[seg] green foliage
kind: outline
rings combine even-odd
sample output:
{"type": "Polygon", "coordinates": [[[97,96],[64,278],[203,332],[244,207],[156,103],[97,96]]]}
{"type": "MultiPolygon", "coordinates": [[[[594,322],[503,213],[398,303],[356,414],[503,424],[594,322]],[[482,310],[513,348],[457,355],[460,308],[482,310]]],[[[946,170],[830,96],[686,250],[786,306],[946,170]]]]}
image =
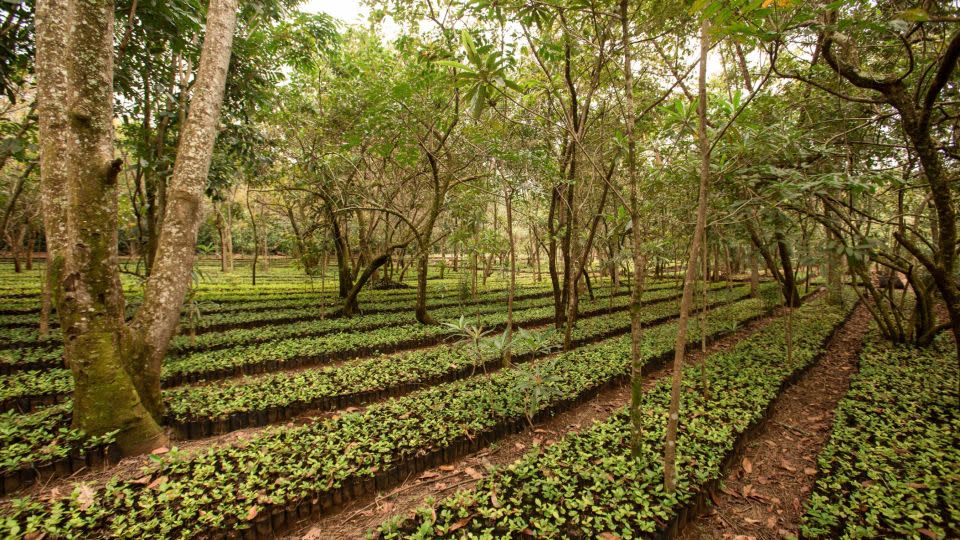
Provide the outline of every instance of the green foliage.
{"type": "Polygon", "coordinates": [[[643,421],[641,454],[633,458],[630,447],[631,429],[627,411],[621,410],[608,420],[597,423],[585,431],[571,435],[544,450],[537,449],[512,464],[486,477],[472,490],[463,491],[431,508],[420,509],[413,519],[388,523],[382,531],[386,538],[405,537],[417,530],[422,537],[498,538],[527,534],[539,537],[600,537],[610,533],[625,539],[653,534],[698,492],[699,486],[722,475],[721,465],[737,436],[760,419],[771,400],[777,396],[784,381],[814,361],[834,327],[842,322],[848,310],[827,307],[818,302],[799,309],[795,315],[793,363],[786,363],[784,332],[786,324],[781,318],[728,351],[707,358],[707,373],[712,391],[708,402],[697,389],[699,366],[686,367],[678,448],[681,475],[676,494],[668,495],[663,492],[661,451],[671,383],[666,379],[645,395],[641,404],[643,421]]]}
{"type": "MultiPolygon", "coordinates": [[[[272,429],[239,444],[210,450],[190,457],[166,460],[150,469],[144,480],[156,483],[158,489],[145,489],[141,483],[114,480],[96,490],[93,497],[68,497],[45,504],[22,502],[0,523],[6,535],[16,528],[21,531],[44,531],[54,536],[101,535],[135,536],[146,533],[161,538],[202,533],[216,527],[245,530],[253,500],[280,507],[310,492],[321,492],[390,470],[403,460],[485,432],[500,424],[521,420],[532,412],[540,413],[559,401],[572,399],[629,371],[630,338],[622,337],[564,353],[548,364],[525,364],[493,374],[441,385],[303,427],[272,429]],[[532,404],[500,389],[521,386],[532,369],[540,370],[539,383],[544,386],[538,411],[529,410],[532,404]],[[163,504],[172,496],[184,503],[176,505],[163,504]]],[[[646,359],[672,350],[675,322],[647,331],[644,341],[646,359]]],[[[744,320],[763,312],[758,302],[747,300],[714,311],[714,317],[744,320]]]]}
{"type": "Polygon", "coordinates": [[[838,408],[830,441],[818,458],[820,473],[800,530],[805,538],[950,538],[960,536],[960,416],[957,405],[960,400],[956,347],[951,336],[943,334],[931,348],[921,349],[884,343],[873,333],[861,354],[859,372],[853,376],[850,389],[838,408]]]}

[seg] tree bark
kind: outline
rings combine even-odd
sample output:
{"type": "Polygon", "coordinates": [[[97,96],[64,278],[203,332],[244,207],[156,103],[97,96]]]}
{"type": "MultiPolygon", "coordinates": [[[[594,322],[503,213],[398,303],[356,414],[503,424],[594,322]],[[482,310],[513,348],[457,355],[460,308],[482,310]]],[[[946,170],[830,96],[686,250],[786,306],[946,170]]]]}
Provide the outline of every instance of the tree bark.
{"type": "Polygon", "coordinates": [[[238,0],[210,0],[199,65],[193,85],[190,111],[183,126],[173,170],[166,189],[166,205],[154,267],[145,289],[143,304],[131,325],[133,334],[141,337],[143,347],[132,363],[134,379],[142,395],[148,396],[148,408],[158,417],[163,411],[160,383],[161,362],[178,325],[183,301],[190,285],[195,257],[197,235],[202,219],[202,200],[212,158],[231,53],[238,6],[238,0]]]}
{"type": "Polygon", "coordinates": [[[377,271],[381,267],[390,261],[393,248],[389,248],[387,251],[373,258],[358,277],[356,281],[352,286],[343,303],[343,313],[347,316],[352,316],[359,313],[358,296],[364,286],[377,271]]]}
{"type": "Polygon", "coordinates": [[[118,441],[124,451],[131,453],[150,449],[166,441],[162,430],[142,402],[128,370],[122,343],[125,338],[124,305],[117,264],[117,194],[116,179],[121,163],[113,158],[113,2],[70,6],[60,2],[40,0],[37,7],[37,70],[40,89],[41,175],[45,221],[48,226],[48,248],[55,261],[51,267],[64,339],[64,352],[75,379],[72,425],[94,436],[119,428],[118,441]]]}
{"type": "Polygon", "coordinates": [[[74,375],[73,425],[94,436],[116,430],[118,444],[125,454],[141,453],[166,443],[166,437],[157,422],[163,417],[160,395],[160,362],[179,321],[180,312],[192,271],[202,196],[211,159],[236,18],[237,0],[211,0],[200,68],[196,76],[190,117],[184,126],[170,187],[173,204],[168,206],[154,267],[146,286],[143,305],[130,325],[124,323],[124,301],[117,262],[117,178],[122,162],[113,158],[113,2],[68,5],[52,0],[40,0],[37,7],[37,63],[41,141],[41,190],[49,258],[49,282],[54,292],[64,338],[65,355],[74,375]]]}
{"type": "Polygon", "coordinates": [[[675,343],[670,404],[668,414],[664,455],[664,485],[667,492],[672,493],[676,486],[676,445],[678,429],[683,360],[685,355],[686,337],[689,315],[697,270],[697,259],[705,231],[710,171],[710,143],[707,138],[707,111],[706,70],[709,46],[708,32],[708,23],[705,18],[701,24],[700,39],[701,52],[699,74],[698,127],[698,138],[700,153],[700,178],[697,215],[697,219],[686,268],[675,343]]]}
{"type": "Polygon", "coordinates": [[[260,251],[259,248],[259,238],[256,214],[254,212],[251,203],[251,196],[248,191],[246,198],[246,204],[250,220],[252,232],[253,247],[251,271],[251,285],[256,288],[257,270],[258,260],[260,251]]]}
{"type": "Polygon", "coordinates": [[[789,247],[782,232],[777,229],[775,236],[783,270],[783,276],[782,285],[785,302],[789,308],[795,308],[800,306],[801,299],[797,287],[795,272],[792,266],[791,252],[789,247]]]}
{"type": "Polygon", "coordinates": [[[513,313],[514,306],[516,275],[516,251],[513,227],[513,214],[512,209],[513,189],[509,186],[505,191],[506,219],[506,224],[509,243],[509,255],[510,273],[508,293],[506,332],[505,348],[503,352],[502,364],[504,368],[509,368],[512,364],[513,313]]]}
{"type": "Polygon", "coordinates": [[[631,347],[631,402],[629,412],[631,424],[631,453],[635,458],[641,454],[642,446],[642,412],[641,407],[643,392],[642,384],[643,362],[641,355],[640,344],[642,337],[641,317],[642,311],[642,298],[646,268],[646,262],[642,250],[642,235],[639,225],[640,212],[636,171],[635,103],[634,102],[632,60],[628,12],[629,0],[620,0],[620,11],[624,65],[625,116],[624,122],[627,144],[627,175],[630,188],[630,204],[633,271],[630,293],[631,347]]]}

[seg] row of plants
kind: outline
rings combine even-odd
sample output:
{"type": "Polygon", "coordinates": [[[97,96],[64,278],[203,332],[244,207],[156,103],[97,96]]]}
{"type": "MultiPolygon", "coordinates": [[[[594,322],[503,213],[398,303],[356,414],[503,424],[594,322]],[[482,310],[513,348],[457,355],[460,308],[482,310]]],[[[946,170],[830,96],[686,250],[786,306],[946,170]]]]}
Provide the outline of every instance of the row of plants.
{"type": "MultiPolygon", "coordinates": [[[[307,410],[344,408],[404,394],[426,387],[467,377],[480,372],[492,371],[500,365],[504,350],[510,345],[514,362],[522,362],[561,345],[561,337],[555,332],[528,332],[520,330],[510,344],[502,333],[473,340],[466,338],[450,347],[431,348],[369,358],[330,367],[279,373],[169,390],[164,394],[170,423],[181,438],[195,439],[253,426],[260,426],[288,419],[307,410]]],[[[630,327],[629,319],[618,313],[579,320],[572,334],[572,345],[576,346],[627,332],[630,327]]],[[[643,324],[658,324],[676,316],[677,307],[668,301],[647,305],[642,314],[643,324]]],[[[484,330],[471,325],[458,338],[469,332],[478,337],[484,330]]],[[[711,301],[713,305],[736,300],[725,295],[722,299],[711,301]]],[[[741,288],[739,298],[748,292],[741,288]]],[[[457,326],[464,328],[462,320],[457,326]]]]}
{"type": "MultiPolygon", "coordinates": [[[[201,352],[166,359],[163,367],[162,379],[164,386],[170,387],[202,381],[215,380],[294,368],[436,344],[454,333],[451,329],[442,325],[426,326],[415,323],[390,327],[383,327],[357,333],[341,332],[313,337],[283,339],[264,344],[249,345],[201,352]]],[[[62,402],[74,386],[70,369],[53,368],[44,370],[14,371],[7,375],[0,375],[0,411],[14,409],[28,411],[57,402],[62,402]]],[[[516,312],[515,319],[517,325],[543,324],[552,317],[553,306],[542,306],[516,312]]],[[[501,324],[505,316],[502,312],[484,314],[476,319],[478,323],[491,327],[501,324]]],[[[600,308],[582,313],[582,317],[605,312],[610,308],[605,304],[600,308]]],[[[624,309],[626,300],[622,296],[613,309],[624,309]]]]}
{"type": "Polygon", "coordinates": [[[483,538],[531,537],[540,538],[630,538],[667,536],[673,521],[723,475],[724,468],[748,432],[764,418],[769,406],[785,386],[824,351],[827,341],[851,310],[815,302],[797,310],[792,316],[793,356],[788,360],[786,352],[786,320],[783,316],[728,351],[708,356],[704,365],[684,368],[677,453],[677,491],[668,494],[664,489],[662,457],[671,386],[669,378],[661,381],[642,397],[639,453],[631,453],[631,423],[626,408],[581,432],[570,435],[548,448],[536,448],[521,459],[481,480],[475,488],[460,492],[434,506],[418,509],[412,517],[389,520],[379,531],[380,538],[429,538],[438,537],[483,538]]]}
{"type": "MultiPolygon", "coordinates": [[[[164,366],[163,380],[166,386],[221,379],[344,360],[376,354],[383,354],[436,344],[447,339],[456,332],[443,325],[426,326],[412,323],[405,325],[373,329],[362,333],[344,333],[329,334],[314,338],[298,338],[275,341],[255,346],[231,348],[169,358],[164,366]]],[[[514,324],[520,326],[534,326],[551,323],[554,319],[554,309],[552,305],[546,304],[514,312],[514,324]]],[[[615,298],[581,302],[580,320],[627,308],[628,296],[620,296],[615,298]]],[[[469,316],[473,324],[492,329],[502,329],[506,315],[503,311],[469,316]]],[[[744,294],[745,286],[720,289],[712,292],[718,299],[739,297],[744,294]]],[[[668,301],[677,295],[670,294],[659,301],[668,301]]]]}
{"type": "Polygon", "coordinates": [[[119,451],[115,444],[115,432],[93,437],[89,436],[81,430],[70,428],[71,403],[62,404],[48,407],[30,414],[21,414],[11,410],[0,415],[0,495],[12,493],[24,486],[56,476],[63,477],[81,470],[87,470],[118,461],[120,456],[119,451]]]}
{"type": "Polygon", "coordinates": [[[0,350],[0,375],[5,375],[24,370],[41,370],[64,366],[63,353],[62,348],[19,348],[0,350]]]}
{"type": "Polygon", "coordinates": [[[73,379],[70,370],[65,369],[19,371],[0,376],[0,411],[16,410],[22,412],[26,412],[65,401],[73,388],[73,379]]]}
{"type": "MultiPolygon", "coordinates": [[[[294,337],[314,337],[340,331],[356,332],[365,331],[387,326],[410,324],[414,320],[408,304],[402,310],[381,310],[351,318],[307,319],[280,325],[274,325],[204,333],[193,338],[182,335],[175,337],[171,343],[170,354],[177,355],[189,352],[265,342],[294,337]]],[[[502,311],[502,298],[484,299],[484,302],[469,306],[453,305],[432,310],[431,314],[438,319],[447,319],[458,316],[469,309],[470,313],[489,313],[495,311],[502,311]]],[[[517,310],[543,306],[552,303],[552,298],[540,293],[517,300],[515,306],[517,310]]]]}
{"type": "MultiPolygon", "coordinates": [[[[210,309],[217,311],[271,309],[271,302],[308,304],[313,301],[316,305],[325,300],[332,305],[337,303],[335,276],[328,276],[328,284],[321,288],[319,283],[311,284],[302,278],[265,284],[260,278],[256,287],[251,287],[245,278],[240,282],[224,281],[224,276],[208,277],[216,274],[204,273],[204,278],[198,283],[195,294],[197,299],[210,304],[210,309]]],[[[0,289],[0,315],[37,314],[40,309],[39,278],[33,277],[26,287],[0,289]]],[[[361,293],[361,302],[380,302],[386,299],[399,298],[413,299],[417,293],[414,286],[405,288],[380,290],[371,288],[364,289],[361,293]]],[[[430,297],[441,299],[459,294],[456,278],[450,278],[443,280],[429,280],[428,293],[430,297]]],[[[549,283],[520,279],[517,286],[524,289],[549,291],[549,283]]],[[[478,292],[478,297],[490,294],[506,294],[504,283],[497,282],[489,285],[478,292]]],[[[127,286],[126,291],[128,300],[137,303],[141,293],[139,286],[127,286]]],[[[2,277],[3,283],[7,283],[7,277],[2,277]]]]}
{"type": "Polygon", "coordinates": [[[849,391],[839,404],[830,441],[819,456],[819,476],[800,529],[804,538],[960,538],[960,374],[958,370],[956,346],[951,335],[942,334],[930,348],[922,349],[885,342],[874,331],[861,354],[859,373],[853,376],[849,391]]]}
{"type": "MultiPolygon", "coordinates": [[[[329,313],[322,313],[318,304],[265,311],[254,311],[204,312],[192,326],[197,333],[216,332],[231,329],[261,327],[270,324],[281,324],[306,320],[314,320],[340,316],[338,299],[332,298],[333,308],[329,313]]],[[[362,313],[409,312],[414,300],[414,294],[399,296],[393,291],[374,291],[375,297],[361,300],[362,313]]],[[[448,295],[438,300],[438,295],[433,295],[430,305],[431,309],[458,307],[464,307],[477,304],[504,303],[506,294],[504,290],[497,289],[492,291],[478,294],[476,300],[465,301],[454,295],[448,295]]],[[[545,299],[553,294],[541,284],[529,289],[520,289],[516,300],[545,299]]],[[[597,290],[604,291],[607,286],[599,286],[597,290]]]]}
{"type": "MultiPolygon", "coordinates": [[[[80,484],[70,496],[47,503],[27,498],[14,501],[0,520],[0,534],[13,536],[42,532],[54,537],[186,538],[191,537],[226,538],[229,531],[242,530],[243,537],[270,536],[298,519],[328,510],[350,499],[394,484],[424,468],[441,464],[588,398],[609,385],[625,380],[628,371],[630,339],[622,336],[511,369],[441,385],[301,427],[270,428],[260,435],[186,458],[172,451],[135,481],[112,480],[98,490],[80,484]]],[[[735,322],[756,318],[768,309],[760,299],[749,299],[716,309],[710,333],[721,333],[735,322]]],[[[676,330],[674,322],[647,329],[640,347],[651,366],[659,364],[671,353],[676,330]]],[[[699,339],[695,322],[690,335],[692,343],[699,339]]]]}
{"type": "MultiPolygon", "coordinates": [[[[464,341],[451,348],[445,347],[378,357],[336,367],[270,375],[228,384],[210,385],[165,391],[170,425],[181,438],[196,438],[285,420],[307,409],[322,408],[343,408],[395,396],[495,369],[506,343],[502,335],[484,338],[475,344],[464,341]]],[[[33,481],[46,462],[45,446],[74,449],[71,463],[91,462],[85,454],[101,452],[106,449],[105,443],[85,444],[81,433],[69,429],[70,401],[43,409],[33,413],[19,415],[21,438],[33,441],[29,446],[22,445],[9,450],[8,461],[17,467],[0,471],[10,485],[22,485],[33,481]],[[26,433],[29,425],[38,425],[36,433],[26,433]]],[[[629,331],[620,313],[580,320],[573,335],[575,346],[629,331]]],[[[515,362],[521,362],[545,354],[559,346],[559,337],[554,331],[530,332],[520,330],[511,344],[515,362]]],[[[648,306],[644,312],[644,325],[658,324],[676,316],[676,306],[662,303],[648,306]]]]}
{"type": "MultiPolygon", "coordinates": [[[[350,319],[338,318],[317,319],[309,318],[300,322],[206,333],[195,336],[177,336],[172,340],[168,354],[172,356],[260,343],[282,339],[316,337],[338,332],[357,332],[413,323],[409,310],[402,311],[389,310],[384,313],[358,316],[350,319]]],[[[0,350],[0,375],[21,370],[63,367],[62,347],[51,348],[21,347],[14,349],[0,350]]],[[[546,305],[549,300],[543,296],[531,299],[518,301],[517,309],[546,305]]],[[[464,311],[458,306],[435,310],[434,315],[441,318],[448,318],[457,316],[464,311]]],[[[488,302],[475,307],[479,312],[484,313],[502,310],[501,304],[488,302]]]]}
{"type": "MultiPolygon", "coordinates": [[[[258,329],[266,326],[325,320],[339,317],[339,301],[334,297],[330,298],[332,309],[326,312],[321,306],[321,300],[287,304],[279,300],[269,309],[263,309],[264,302],[258,301],[255,309],[220,310],[216,300],[195,300],[190,308],[186,308],[181,320],[180,333],[193,335],[237,329],[258,329]]],[[[38,318],[34,315],[20,315],[21,322],[0,324],[0,349],[50,347],[61,345],[60,333],[54,328],[47,336],[41,336],[38,330],[38,318]]],[[[414,296],[399,297],[393,294],[382,294],[375,300],[365,300],[363,304],[364,312],[374,314],[409,313],[414,296]]],[[[479,294],[476,301],[464,302],[455,297],[433,302],[431,308],[438,309],[470,306],[478,304],[485,305],[504,302],[504,291],[498,290],[479,294]]],[[[517,301],[548,298],[552,293],[539,285],[530,289],[520,289],[517,301]]],[[[131,316],[135,311],[136,305],[130,304],[128,311],[131,316]]],[[[193,337],[183,334],[183,339],[189,342],[193,337]]],[[[660,288],[671,288],[673,284],[662,284],[660,288]]],[[[598,291],[605,291],[608,287],[598,287],[598,291]]],[[[381,291],[387,293],[394,291],[381,291]]]]}
{"type": "MultiPolygon", "coordinates": [[[[415,323],[391,327],[383,327],[357,333],[341,332],[313,337],[282,339],[263,344],[249,345],[207,351],[166,358],[162,371],[163,386],[169,387],[291,369],[438,344],[454,335],[455,331],[444,325],[425,326],[415,323]]],[[[0,411],[12,409],[27,411],[56,402],[61,402],[72,388],[72,375],[68,369],[55,368],[39,372],[35,378],[16,371],[8,375],[0,375],[0,411]],[[21,384],[28,379],[31,384],[21,384]]],[[[581,303],[580,320],[626,309],[629,297],[620,297],[581,303]]],[[[535,326],[552,322],[554,312],[551,304],[514,312],[514,324],[520,326],[535,326]]],[[[500,311],[471,318],[472,323],[492,329],[501,329],[506,315],[500,311]]],[[[746,295],[746,287],[739,286],[711,291],[718,301],[732,300],[746,295]]],[[[668,303],[673,296],[659,299],[668,303]]]]}
{"type": "MultiPolygon", "coordinates": [[[[340,329],[367,328],[409,322],[409,304],[404,302],[393,304],[388,302],[381,305],[380,312],[347,320],[336,319],[334,312],[322,318],[316,306],[298,311],[282,311],[266,316],[254,312],[240,315],[234,321],[240,330],[202,333],[198,336],[182,335],[175,337],[171,345],[171,355],[208,348],[221,348],[244,343],[252,343],[285,337],[320,335],[340,329]],[[259,322],[271,324],[248,329],[242,328],[245,324],[238,324],[242,318],[260,316],[259,322]],[[293,322],[284,322],[292,312],[296,315],[293,322]],[[365,319],[377,319],[367,323],[365,319]]],[[[28,328],[0,328],[0,373],[7,373],[18,370],[62,366],[62,351],[59,330],[53,329],[47,337],[41,338],[35,326],[28,328]]],[[[535,303],[546,303],[547,293],[523,291],[517,300],[521,308],[524,302],[535,303]]],[[[503,299],[496,295],[483,296],[477,305],[486,310],[495,306],[503,299]]],[[[461,309],[458,304],[452,303],[447,309],[440,306],[441,310],[454,311],[461,309]]],[[[188,318],[180,327],[191,324],[188,318]]],[[[445,313],[439,316],[450,316],[445,313]]]]}
{"type": "Polygon", "coordinates": [[[50,328],[46,336],[41,335],[37,327],[17,327],[15,328],[0,328],[0,350],[24,348],[38,348],[36,347],[48,348],[58,346],[62,344],[61,334],[58,328],[50,328]]]}
{"type": "Polygon", "coordinates": [[[40,309],[39,294],[32,294],[28,296],[6,295],[0,295],[0,313],[7,315],[20,315],[32,313],[39,313],[40,309]]]}
{"type": "MultiPolygon", "coordinates": [[[[394,325],[412,324],[412,316],[408,304],[394,308],[372,310],[367,314],[348,319],[338,318],[315,319],[303,318],[296,322],[215,332],[207,332],[197,336],[181,335],[173,338],[169,354],[174,355],[255,343],[259,343],[294,337],[315,337],[338,331],[358,332],[394,325]]],[[[482,298],[476,303],[464,304],[460,303],[436,304],[430,313],[438,320],[454,318],[463,314],[485,314],[503,310],[503,298],[497,295],[482,298]]],[[[525,292],[515,299],[515,311],[551,304],[553,300],[549,293],[525,292]]],[[[678,290],[672,285],[660,286],[644,294],[647,301],[658,301],[679,296],[678,290]]],[[[605,287],[603,299],[617,298],[621,300],[630,293],[625,289],[615,292],[605,287]]],[[[710,284],[710,289],[718,289],[728,286],[723,283],[710,284]]]]}

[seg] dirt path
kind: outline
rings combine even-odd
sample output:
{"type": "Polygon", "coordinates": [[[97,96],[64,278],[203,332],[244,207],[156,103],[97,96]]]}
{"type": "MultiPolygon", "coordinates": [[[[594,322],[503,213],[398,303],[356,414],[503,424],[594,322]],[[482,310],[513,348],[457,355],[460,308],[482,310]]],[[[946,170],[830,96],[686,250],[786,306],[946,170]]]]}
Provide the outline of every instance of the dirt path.
{"type": "MultiPolygon", "coordinates": [[[[508,437],[476,453],[410,478],[395,488],[375,497],[367,497],[350,502],[336,513],[321,517],[318,521],[306,524],[282,537],[286,539],[323,540],[365,538],[368,531],[373,530],[391,516],[408,513],[424,504],[427,497],[439,499],[471,487],[494,467],[501,467],[514,462],[536,446],[550,446],[568,434],[577,432],[609,417],[611,413],[627,405],[630,398],[629,385],[624,385],[604,391],[590,401],[523,432],[508,437]]],[[[705,354],[698,347],[688,352],[684,363],[697,364],[704,356],[728,349],[749,335],[761,329],[783,312],[777,309],[772,315],[753,321],[709,345],[705,354]]],[[[644,388],[648,389],[670,373],[669,365],[648,374],[644,381],[644,388]]]]}
{"type": "Polygon", "coordinates": [[[858,356],[870,322],[869,312],[862,306],[857,308],[847,323],[832,340],[821,360],[781,395],[759,434],[746,447],[742,461],[731,470],[724,481],[722,490],[711,494],[714,507],[687,525],[678,538],[684,540],[711,539],[750,540],[796,538],[805,502],[813,487],[817,471],[816,459],[831,434],[835,407],[848,388],[850,377],[856,372],[858,356]]]}

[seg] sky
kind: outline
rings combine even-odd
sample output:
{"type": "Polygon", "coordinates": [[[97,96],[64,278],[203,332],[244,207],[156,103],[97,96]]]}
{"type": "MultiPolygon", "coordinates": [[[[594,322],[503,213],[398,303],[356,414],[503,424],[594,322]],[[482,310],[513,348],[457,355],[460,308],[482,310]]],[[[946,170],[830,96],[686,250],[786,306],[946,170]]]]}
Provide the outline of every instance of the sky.
{"type": "MultiPolygon", "coordinates": [[[[361,4],[361,0],[305,0],[300,7],[302,11],[314,13],[324,12],[348,24],[355,24],[366,25],[369,8],[361,4]]],[[[719,74],[720,62],[716,52],[711,52],[708,62],[708,76],[712,77],[719,74]]],[[[380,31],[389,38],[394,38],[398,36],[400,29],[388,21],[384,21],[380,31]]],[[[687,60],[686,65],[696,60],[699,54],[694,46],[694,51],[687,60]]],[[[751,58],[748,60],[752,63],[761,59],[758,53],[757,58],[751,58]]],[[[691,76],[696,77],[696,69],[691,76]]]]}
{"type": "Polygon", "coordinates": [[[365,22],[369,9],[361,5],[360,0],[306,0],[302,5],[301,10],[308,12],[324,12],[347,23],[361,23],[365,22]]]}

